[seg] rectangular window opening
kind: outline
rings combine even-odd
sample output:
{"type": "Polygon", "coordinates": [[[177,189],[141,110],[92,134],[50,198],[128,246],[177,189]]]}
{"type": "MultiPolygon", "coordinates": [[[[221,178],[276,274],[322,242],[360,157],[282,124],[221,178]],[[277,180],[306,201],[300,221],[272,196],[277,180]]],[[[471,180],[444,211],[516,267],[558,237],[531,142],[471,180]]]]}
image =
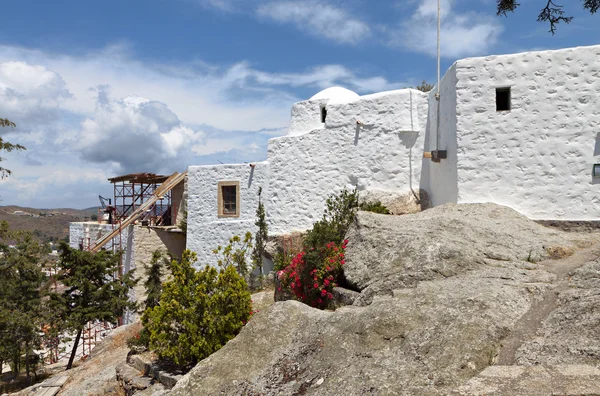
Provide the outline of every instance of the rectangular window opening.
{"type": "Polygon", "coordinates": [[[327,114],[327,110],[326,107],[322,107],[321,110],[321,123],[325,123],[326,121],[327,114]]]}
{"type": "Polygon", "coordinates": [[[511,87],[506,87],[504,88],[496,88],[496,107],[497,111],[506,111],[511,110],[511,87]]]}
{"type": "Polygon", "coordinates": [[[218,182],[218,217],[239,217],[240,213],[239,194],[239,181],[224,181],[222,182],[218,182]]]}

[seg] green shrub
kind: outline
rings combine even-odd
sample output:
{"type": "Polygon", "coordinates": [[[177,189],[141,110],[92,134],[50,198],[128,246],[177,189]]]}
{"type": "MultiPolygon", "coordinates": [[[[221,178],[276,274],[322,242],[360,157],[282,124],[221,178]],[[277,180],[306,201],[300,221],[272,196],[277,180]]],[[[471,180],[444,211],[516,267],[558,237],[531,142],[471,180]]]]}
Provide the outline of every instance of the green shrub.
{"type": "Polygon", "coordinates": [[[283,249],[279,249],[276,253],[273,259],[274,270],[277,271],[281,270],[285,268],[290,265],[291,262],[295,255],[286,251],[285,253],[283,249]]]}
{"type": "Polygon", "coordinates": [[[159,357],[171,361],[181,367],[188,367],[203,359],[222,347],[226,342],[234,337],[251,316],[251,298],[246,281],[237,272],[233,265],[226,265],[219,270],[209,266],[197,271],[191,266],[196,260],[196,254],[186,249],[180,262],[174,260],[171,264],[172,277],[164,284],[159,305],[145,311],[142,320],[150,335],[150,348],[158,353],[159,357]]]}
{"type": "Polygon", "coordinates": [[[358,194],[356,190],[350,191],[344,189],[339,194],[328,197],[323,218],[308,231],[303,241],[303,251],[291,256],[282,255],[276,259],[278,266],[284,265],[286,266],[278,271],[277,276],[281,284],[278,289],[279,293],[285,291],[292,293],[300,301],[317,308],[325,308],[332,297],[332,290],[343,278],[343,266],[345,262],[344,251],[348,241],[343,239],[349,228],[356,219],[356,213],[358,209],[358,194]]]}
{"type": "Polygon", "coordinates": [[[308,231],[304,239],[304,245],[306,251],[312,248],[323,248],[327,243],[332,242],[338,245],[342,243],[346,233],[353,222],[355,222],[358,206],[358,194],[357,190],[349,191],[345,188],[338,194],[333,194],[328,197],[326,201],[326,207],[322,219],[313,225],[312,229],[308,231]]]}
{"type": "Polygon", "coordinates": [[[181,220],[178,225],[178,227],[182,232],[185,235],[187,235],[187,219],[188,215],[187,210],[184,210],[183,214],[183,218],[181,220]]]}
{"type": "Polygon", "coordinates": [[[216,256],[218,265],[223,268],[230,266],[233,266],[245,279],[249,272],[248,255],[252,248],[252,232],[248,232],[244,235],[244,239],[237,235],[235,235],[229,239],[229,243],[226,247],[219,246],[211,252],[216,256]]]}
{"type": "Polygon", "coordinates": [[[127,340],[127,345],[131,350],[135,350],[140,351],[137,349],[146,350],[149,348],[150,338],[150,333],[144,326],[141,330],[132,337],[127,340]]]}
{"type": "Polygon", "coordinates": [[[364,211],[368,211],[376,213],[385,214],[390,214],[388,208],[379,201],[374,201],[376,202],[364,202],[360,204],[360,210],[364,211]]]}

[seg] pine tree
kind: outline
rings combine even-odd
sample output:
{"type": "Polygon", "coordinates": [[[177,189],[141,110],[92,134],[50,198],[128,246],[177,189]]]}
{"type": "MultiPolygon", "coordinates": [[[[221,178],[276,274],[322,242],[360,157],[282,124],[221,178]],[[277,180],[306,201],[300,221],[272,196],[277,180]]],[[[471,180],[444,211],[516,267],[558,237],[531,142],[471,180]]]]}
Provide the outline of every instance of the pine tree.
{"type": "Polygon", "coordinates": [[[15,247],[9,249],[6,244],[0,243],[0,250],[3,254],[0,258],[0,319],[0,362],[9,361],[15,378],[20,373],[22,356],[25,355],[25,368],[28,382],[30,382],[32,369],[31,362],[35,360],[34,349],[40,349],[41,341],[39,330],[42,324],[43,309],[42,302],[42,287],[45,277],[42,269],[45,251],[44,247],[38,243],[30,232],[11,232],[6,223],[0,225],[0,240],[9,238],[17,243],[15,247]]]}
{"type": "Polygon", "coordinates": [[[144,284],[147,296],[143,308],[148,309],[158,305],[162,291],[162,282],[163,272],[162,268],[169,263],[164,254],[161,250],[156,250],[153,254],[150,264],[146,266],[146,273],[147,278],[144,284]]]}
{"type": "Polygon", "coordinates": [[[103,321],[114,322],[127,310],[133,310],[136,306],[135,302],[129,301],[128,292],[136,283],[130,273],[121,276],[117,276],[120,264],[120,253],[115,253],[108,251],[101,251],[95,254],[87,251],[79,251],[71,248],[63,241],[60,246],[60,265],[62,272],[57,279],[66,287],[62,294],[53,296],[55,306],[60,312],[66,328],[77,332],[74,346],[67,366],[67,370],[71,368],[82,332],[86,323],[94,321],[103,321]]]}

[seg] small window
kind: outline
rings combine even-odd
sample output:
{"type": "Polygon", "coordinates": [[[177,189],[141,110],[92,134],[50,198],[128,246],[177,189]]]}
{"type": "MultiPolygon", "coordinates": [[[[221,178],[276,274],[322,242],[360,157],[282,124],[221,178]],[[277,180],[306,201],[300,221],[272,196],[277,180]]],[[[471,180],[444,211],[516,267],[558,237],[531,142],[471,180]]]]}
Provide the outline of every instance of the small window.
{"type": "Polygon", "coordinates": [[[511,90],[510,86],[505,88],[496,88],[496,105],[497,111],[506,111],[511,110],[511,90]]]}
{"type": "Polygon", "coordinates": [[[223,181],[218,183],[218,217],[239,217],[240,213],[239,190],[239,181],[223,181]]]}
{"type": "Polygon", "coordinates": [[[327,110],[325,106],[321,107],[321,123],[325,123],[327,115],[327,110]]]}

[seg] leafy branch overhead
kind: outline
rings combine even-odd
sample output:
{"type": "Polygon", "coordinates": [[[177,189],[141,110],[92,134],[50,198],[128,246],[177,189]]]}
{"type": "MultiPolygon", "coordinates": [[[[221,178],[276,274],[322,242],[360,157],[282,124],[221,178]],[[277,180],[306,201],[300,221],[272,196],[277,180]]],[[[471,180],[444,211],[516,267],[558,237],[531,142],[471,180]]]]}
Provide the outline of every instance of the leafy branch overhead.
{"type": "MultiPolygon", "coordinates": [[[[541,10],[537,19],[538,22],[548,22],[550,26],[550,33],[555,34],[557,25],[562,22],[569,24],[573,19],[573,17],[566,15],[563,9],[563,6],[552,0],[546,0],[546,4],[541,10]]],[[[506,16],[510,12],[514,12],[521,4],[515,0],[497,0],[497,15],[506,16]]],[[[600,7],[600,0],[582,0],[583,8],[593,14],[597,12],[600,7]]]]}
{"type": "MultiPolygon", "coordinates": [[[[24,146],[17,144],[13,144],[9,142],[5,141],[0,136],[0,151],[4,151],[8,152],[26,150],[24,146]]],[[[5,118],[0,118],[0,127],[12,127],[12,128],[16,127],[16,124],[5,118]]],[[[0,166],[0,179],[3,179],[11,174],[10,170],[0,166]]],[[[5,158],[0,157],[0,162],[5,161],[5,158]]]]}

